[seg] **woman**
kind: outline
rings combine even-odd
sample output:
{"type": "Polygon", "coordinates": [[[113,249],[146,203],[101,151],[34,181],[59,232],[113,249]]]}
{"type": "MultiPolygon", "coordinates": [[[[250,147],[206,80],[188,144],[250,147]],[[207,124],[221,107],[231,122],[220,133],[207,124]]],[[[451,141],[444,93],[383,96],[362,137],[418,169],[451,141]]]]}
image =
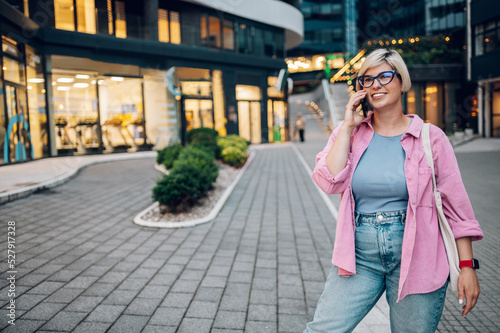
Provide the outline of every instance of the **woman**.
{"type": "MultiPolygon", "coordinates": [[[[341,193],[341,197],[332,262],[333,266],[326,282],[324,291],[318,302],[313,321],[307,324],[306,332],[351,332],[376,303],[385,290],[390,310],[391,332],[434,332],[440,319],[444,304],[449,272],[447,258],[439,228],[432,187],[432,173],[424,155],[421,133],[423,122],[418,116],[403,114],[402,96],[411,86],[408,70],[401,56],[395,50],[377,49],[366,58],[358,73],[357,92],[352,95],[346,107],[344,120],[333,132],[324,150],[317,155],[315,168],[312,177],[322,190],[328,194],[341,193]],[[373,109],[366,118],[356,111],[364,98],[373,109]]],[[[473,257],[471,241],[482,239],[483,234],[475,218],[463,184],[453,150],[445,134],[437,126],[431,126],[430,133],[438,190],[442,193],[444,210],[455,237],[460,259],[466,266],[473,257]]],[[[462,313],[463,317],[475,306],[480,290],[475,268],[463,267],[459,279],[459,303],[466,301],[462,313]]]]}

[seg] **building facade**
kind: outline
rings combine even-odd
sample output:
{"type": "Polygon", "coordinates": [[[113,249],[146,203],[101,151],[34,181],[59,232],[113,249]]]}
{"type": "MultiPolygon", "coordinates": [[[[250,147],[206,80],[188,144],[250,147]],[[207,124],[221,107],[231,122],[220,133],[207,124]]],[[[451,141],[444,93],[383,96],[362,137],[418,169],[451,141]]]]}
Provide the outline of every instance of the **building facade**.
{"type": "Polygon", "coordinates": [[[498,60],[500,57],[500,2],[493,0],[476,0],[474,1],[468,1],[469,15],[468,62],[468,78],[473,82],[477,82],[477,100],[475,105],[478,115],[478,124],[479,134],[488,137],[500,137],[500,68],[498,60]]]}
{"type": "Polygon", "coordinates": [[[183,140],[185,132],[193,128],[208,127],[216,129],[220,135],[237,134],[254,143],[276,142],[288,139],[287,91],[279,89],[278,72],[287,67],[284,60],[287,50],[301,43],[303,36],[303,18],[294,1],[256,0],[252,2],[193,0],[188,1],[156,0],[137,1],[127,0],[11,0],[0,3],[0,32],[2,36],[0,110],[0,165],[54,156],[133,151],[164,147],[171,142],[183,140]]]}

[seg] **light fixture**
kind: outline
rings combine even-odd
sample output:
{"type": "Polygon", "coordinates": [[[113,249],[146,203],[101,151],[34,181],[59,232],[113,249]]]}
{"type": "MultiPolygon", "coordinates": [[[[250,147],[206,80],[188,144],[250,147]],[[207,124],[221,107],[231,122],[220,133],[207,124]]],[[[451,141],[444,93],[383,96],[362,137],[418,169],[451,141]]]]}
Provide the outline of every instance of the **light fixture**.
{"type": "Polygon", "coordinates": [[[3,70],[7,70],[7,67],[3,66],[3,70]]]}
{"type": "Polygon", "coordinates": [[[78,79],[89,79],[90,77],[89,75],[79,74],[78,73],[75,77],[78,79]]]}
{"type": "Polygon", "coordinates": [[[63,91],[68,91],[72,88],[69,87],[61,86],[56,88],[58,89],[56,90],[63,91]]]}
{"type": "Polygon", "coordinates": [[[91,84],[95,85],[96,84],[96,80],[93,80],[92,79],[91,84]]]}
{"type": "Polygon", "coordinates": [[[55,81],[62,83],[69,83],[74,82],[74,79],[72,78],[59,78],[55,81]]]}
{"type": "Polygon", "coordinates": [[[73,87],[78,88],[86,88],[90,85],[87,83],[75,83],[74,82],[73,87]]]}
{"type": "Polygon", "coordinates": [[[31,78],[27,80],[28,82],[33,83],[41,83],[45,81],[43,78],[31,78]]]}
{"type": "Polygon", "coordinates": [[[122,77],[111,77],[111,80],[114,81],[120,82],[124,81],[124,78],[122,77]]]}

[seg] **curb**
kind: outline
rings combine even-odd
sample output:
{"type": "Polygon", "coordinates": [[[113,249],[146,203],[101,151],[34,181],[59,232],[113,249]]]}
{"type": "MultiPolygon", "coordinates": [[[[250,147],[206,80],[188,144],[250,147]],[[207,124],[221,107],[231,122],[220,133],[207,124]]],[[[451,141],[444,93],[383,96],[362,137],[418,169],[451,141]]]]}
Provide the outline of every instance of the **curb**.
{"type": "Polygon", "coordinates": [[[99,156],[99,159],[94,160],[84,161],[74,169],[58,177],[19,189],[0,194],[0,205],[20,199],[27,197],[36,192],[56,187],[62,185],[78,175],[81,170],[91,165],[110,162],[127,160],[151,158],[156,156],[156,151],[150,151],[152,152],[138,153],[126,153],[118,155],[118,154],[106,156],[99,156]]]}
{"type": "Polygon", "coordinates": [[[158,207],[159,203],[156,202],[138,214],[136,216],[133,220],[134,223],[140,226],[158,228],[181,228],[190,227],[209,222],[215,219],[226,202],[234,189],[244,174],[251,163],[255,155],[253,150],[249,155],[248,159],[236,178],[225,191],[212,209],[209,214],[201,218],[192,220],[176,222],[161,221],[157,222],[145,220],[142,217],[152,210],[158,207]]]}

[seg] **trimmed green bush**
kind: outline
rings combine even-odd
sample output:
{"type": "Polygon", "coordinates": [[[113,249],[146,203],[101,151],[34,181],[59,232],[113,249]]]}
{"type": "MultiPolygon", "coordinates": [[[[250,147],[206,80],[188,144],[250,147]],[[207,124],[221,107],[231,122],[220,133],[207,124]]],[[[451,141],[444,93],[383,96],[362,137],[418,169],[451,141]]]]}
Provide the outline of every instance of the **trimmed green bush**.
{"type": "Polygon", "coordinates": [[[241,166],[245,162],[246,156],[246,150],[242,151],[242,150],[236,147],[232,147],[230,146],[225,148],[224,148],[221,153],[222,160],[226,163],[233,166],[237,167],[241,166]]]}
{"type": "Polygon", "coordinates": [[[169,146],[159,151],[157,157],[156,162],[159,164],[163,164],[167,170],[171,169],[173,166],[173,164],[178,157],[183,148],[180,144],[174,144],[176,145],[169,146]]]}
{"type": "Polygon", "coordinates": [[[186,133],[186,141],[188,145],[194,145],[198,146],[203,145],[208,148],[212,150],[215,157],[220,158],[221,149],[217,144],[216,138],[218,137],[218,133],[216,130],[209,128],[197,128],[190,131],[186,133]]]}
{"type": "Polygon", "coordinates": [[[218,176],[219,169],[211,153],[192,146],[188,146],[182,150],[174,164],[170,174],[159,181],[153,190],[153,199],[161,204],[167,205],[171,212],[177,212],[195,204],[201,198],[212,188],[214,183],[218,176]]]}
{"type": "Polygon", "coordinates": [[[228,147],[234,147],[238,148],[243,151],[246,151],[248,144],[244,139],[239,136],[235,135],[229,135],[225,137],[217,137],[217,143],[220,147],[222,151],[223,150],[228,147]]]}
{"type": "Polygon", "coordinates": [[[204,128],[199,128],[193,129],[187,132],[186,135],[186,143],[189,144],[194,143],[194,141],[199,141],[198,137],[199,138],[212,137],[215,141],[215,139],[218,135],[218,132],[215,130],[210,128],[202,127],[204,128]]]}
{"type": "Polygon", "coordinates": [[[172,173],[162,178],[153,189],[153,199],[161,204],[166,204],[173,213],[183,209],[186,206],[193,206],[197,200],[202,197],[202,193],[198,190],[200,186],[199,187],[198,179],[188,172],[179,172],[177,173],[172,173]]]}

